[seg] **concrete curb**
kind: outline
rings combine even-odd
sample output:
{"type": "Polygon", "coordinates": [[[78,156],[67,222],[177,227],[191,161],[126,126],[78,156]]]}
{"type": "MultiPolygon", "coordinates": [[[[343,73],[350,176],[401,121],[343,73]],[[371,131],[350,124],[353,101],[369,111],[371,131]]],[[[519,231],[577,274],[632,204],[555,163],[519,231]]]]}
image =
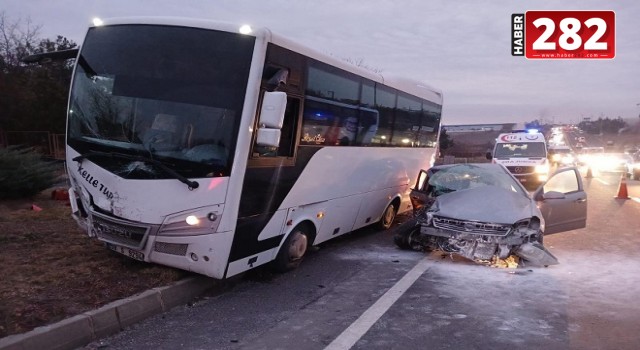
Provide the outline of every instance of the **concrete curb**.
{"type": "Polygon", "coordinates": [[[88,344],[93,341],[118,332],[131,325],[154,315],[165,312],[176,306],[184,305],[205,291],[217,285],[216,280],[210,278],[197,276],[185,279],[166,287],[154,288],[137,295],[110,303],[96,310],[89,311],[53,324],[37,328],[25,333],[13,335],[0,339],[0,350],[39,350],[43,349],[60,350],[74,349],[88,344]]]}

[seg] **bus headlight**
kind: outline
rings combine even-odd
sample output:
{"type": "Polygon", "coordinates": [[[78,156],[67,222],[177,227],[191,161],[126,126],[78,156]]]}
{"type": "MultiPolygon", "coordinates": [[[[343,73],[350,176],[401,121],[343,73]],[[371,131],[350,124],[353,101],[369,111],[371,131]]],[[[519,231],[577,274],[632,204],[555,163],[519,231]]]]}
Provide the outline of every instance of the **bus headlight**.
{"type": "Polygon", "coordinates": [[[220,221],[219,218],[222,214],[223,209],[223,205],[215,205],[191,210],[167,216],[158,232],[159,236],[197,235],[210,234],[216,232],[218,226],[220,221]]]}
{"type": "Polygon", "coordinates": [[[200,220],[197,216],[193,215],[190,215],[186,217],[185,221],[188,225],[192,226],[196,226],[200,224],[201,221],[200,220]]]}

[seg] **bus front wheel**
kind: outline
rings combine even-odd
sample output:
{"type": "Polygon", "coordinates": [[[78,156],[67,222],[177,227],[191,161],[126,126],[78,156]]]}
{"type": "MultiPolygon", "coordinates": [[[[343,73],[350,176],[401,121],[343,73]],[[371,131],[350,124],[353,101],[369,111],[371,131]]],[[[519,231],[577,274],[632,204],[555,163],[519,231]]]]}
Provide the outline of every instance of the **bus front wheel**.
{"type": "Polygon", "coordinates": [[[273,267],[276,271],[283,272],[292,270],[298,267],[302,260],[308,248],[308,240],[309,234],[305,230],[304,226],[297,226],[289,235],[285,240],[278,253],[273,263],[273,267]]]}
{"type": "Polygon", "coordinates": [[[383,214],[378,224],[379,228],[382,230],[386,230],[390,228],[395,220],[396,212],[395,204],[391,202],[387,207],[383,213],[383,214]]]}

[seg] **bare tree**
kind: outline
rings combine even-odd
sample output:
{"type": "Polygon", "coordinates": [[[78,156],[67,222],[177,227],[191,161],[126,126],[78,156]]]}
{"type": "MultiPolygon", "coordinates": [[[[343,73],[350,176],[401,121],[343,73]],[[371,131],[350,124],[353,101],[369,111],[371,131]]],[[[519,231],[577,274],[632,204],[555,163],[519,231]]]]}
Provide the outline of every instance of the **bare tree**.
{"type": "Polygon", "coordinates": [[[20,19],[11,22],[7,17],[5,12],[1,10],[0,15],[0,68],[4,71],[13,67],[21,66],[20,60],[31,53],[37,45],[38,37],[41,26],[33,24],[30,18],[20,19]]]}
{"type": "Polygon", "coordinates": [[[0,11],[0,97],[0,131],[19,131],[44,130],[60,134],[64,131],[66,115],[66,106],[72,69],[72,63],[64,61],[38,65],[22,63],[22,59],[29,55],[36,53],[50,52],[72,48],[77,45],[60,35],[54,40],[37,38],[41,26],[34,25],[29,18],[24,19],[12,20],[4,11],[0,11]]]}

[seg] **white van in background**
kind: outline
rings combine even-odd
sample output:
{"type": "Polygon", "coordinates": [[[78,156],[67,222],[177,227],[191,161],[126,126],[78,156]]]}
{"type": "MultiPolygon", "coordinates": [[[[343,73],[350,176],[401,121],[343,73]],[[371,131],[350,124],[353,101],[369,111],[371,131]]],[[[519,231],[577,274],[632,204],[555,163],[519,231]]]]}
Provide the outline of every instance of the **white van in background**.
{"type": "Polygon", "coordinates": [[[503,164],[526,188],[536,188],[543,182],[547,180],[550,170],[550,163],[547,157],[547,148],[544,135],[538,132],[523,132],[519,133],[510,133],[500,134],[497,139],[493,151],[487,153],[487,158],[492,160],[492,163],[503,164]]]}

